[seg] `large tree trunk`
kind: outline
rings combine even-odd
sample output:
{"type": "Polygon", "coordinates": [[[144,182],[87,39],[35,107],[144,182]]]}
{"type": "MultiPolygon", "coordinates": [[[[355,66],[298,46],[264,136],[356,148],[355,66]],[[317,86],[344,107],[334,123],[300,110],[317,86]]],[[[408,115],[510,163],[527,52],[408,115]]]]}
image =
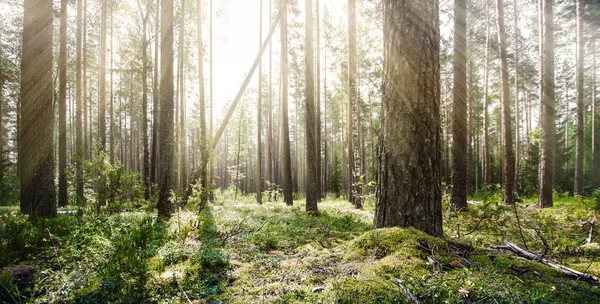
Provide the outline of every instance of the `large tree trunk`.
{"type": "Polygon", "coordinates": [[[283,190],[284,200],[287,205],[293,205],[292,188],[292,181],[291,158],[288,115],[288,57],[287,28],[287,1],[284,0],[280,1],[281,11],[281,23],[280,27],[281,43],[281,59],[280,70],[282,71],[281,88],[282,93],[281,98],[281,121],[281,134],[282,136],[281,141],[282,149],[281,160],[283,168],[283,190]]]}
{"type": "Polygon", "coordinates": [[[67,9],[68,5],[67,0],[61,0],[60,25],[60,39],[59,62],[59,131],[59,187],[58,206],[66,206],[68,203],[68,186],[66,173],[67,167],[67,106],[66,102],[67,80],[67,36],[67,9]]]}
{"type": "Polygon", "coordinates": [[[305,71],[306,75],[305,102],[305,125],[306,147],[306,172],[307,176],[306,181],[306,212],[310,211],[314,212],[318,211],[317,200],[318,200],[317,185],[317,167],[316,131],[315,124],[316,122],[314,76],[314,60],[313,37],[313,9],[312,0],[305,0],[305,71]]]}
{"type": "MultiPolygon", "coordinates": [[[[200,180],[202,188],[204,192],[201,198],[201,209],[208,201],[208,197],[207,193],[208,185],[207,166],[209,159],[207,131],[206,114],[205,90],[204,83],[204,54],[203,49],[202,26],[202,11],[201,0],[196,0],[197,18],[198,50],[199,94],[199,104],[200,126],[200,149],[201,153],[200,168],[200,180]]],[[[197,183],[198,181],[193,180],[192,183],[197,183]]]]}
{"type": "Polygon", "coordinates": [[[432,235],[442,236],[441,182],[440,177],[440,84],[439,55],[439,1],[413,0],[384,0],[384,71],[380,142],[378,152],[379,163],[374,223],[376,227],[411,226],[432,235]]]}
{"type": "Polygon", "coordinates": [[[77,27],[76,34],[77,38],[76,55],[76,131],[76,153],[77,155],[75,164],[76,166],[76,201],[78,204],[84,202],[83,166],[82,165],[81,158],[84,152],[83,142],[82,117],[82,32],[83,28],[82,13],[83,9],[82,4],[82,0],[77,0],[77,27]]]}
{"type": "Polygon", "coordinates": [[[466,16],[467,12],[466,7],[466,0],[455,0],[454,15],[454,59],[453,70],[454,74],[453,97],[453,104],[452,113],[453,117],[452,128],[453,137],[452,152],[452,194],[450,203],[452,207],[457,210],[463,210],[467,208],[467,163],[466,159],[467,145],[467,105],[466,100],[467,96],[466,75],[466,16]]]}
{"type": "Polygon", "coordinates": [[[520,155],[520,115],[519,92],[519,40],[518,17],[518,0],[514,0],[514,32],[515,52],[514,56],[515,64],[515,76],[514,74],[515,82],[515,175],[514,179],[517,183],[519,179],[520,155]]]}
{"type": "Polygon", "coordinates": [[[98,116],[98,131],[99,141],[103,152],[106,148],[106,44],[107,26],[107,22],[108,0],[102,0],[101,7],[101,25],[100,48],[99,84],[99,93],[98,116]]]}
{"type": "Polygon", "coordinates": [[[19,144],[21,212],[28,214],[33,217],[53,217],[57,216],[56,199],[56,191],[54,181],[55,162],[54,157],[54,123],[52,75],[53,52],[52,48],[53,18],[53,7],[52,0],[24,0],[23,39],[21,65],[21,123],[19,144]]]}
{"type": "Polygon", "coordinates": [[[349,94],[348,103],[348,166],[349,170],[348,179],[350,188],[349,195],[350,202],[357,208],[362,208],[360,158],[359,147],[360,149],[358,126],[358,114],[359,116],[358,105],[359,101],[358,94],[358,86],[357,77],[358,73],[357,46],[356,37],[357,33],[356,26],[356,0],[349,0],[348,7],[348,90],[349,94]]]}
{"type": "Polygon", "coordinates": [[[173,0],[162,0],[161,5],[161,71],[160,92],[161,98],[160,137],[159,150],[160,155],[159,196],[157,207],[159,216],[169,218],[173,211],[173,206],[169,200],[173,186],[173,175],[172,170],[174,166],[174,131],[173,108],[174,102],[173,93],[174,93],[173,82],[173,0]]]}
{"type": "MultiPolygon", "coordinates": [[[[263,81],[262,54],[259,61],[258,80],[258,90],[257,113],[257,153],[256,158],[257,162],[256,167],[257,171],[256,190],[256,198],[258,203],[262,205],[262,182],[263,178],[262,163],[262,108],[263,86],[263,81]]],[[[260,4],[259,5],[259,53],[262,46],[262,42],[263,4],[263,0],[259,0],[260,4]]]]}
{"type": "MultiPolygon", "coordinates": [[[[273,170],[273,131],[272,133],[273,125],[273,119],[272,115],[273,101],[272,78],[272,44],[273,43],[269,42],[269,73],[268,96],[267,119],[267,134],[266,161],[266,179],[272,184],[274,183],[273,170]]],[[[272,24],[272,0],[269,0],[269,28],[272,24]]]]}
{"type": "Polygon", "coordinates": [[[489,117],[488,113],[489,97],[489,62],[490,34],[489,0],[485,0],[486,4],[486,40],[485,47],[484,70],[484,86],[483,109],[483,121],[482,158],[483,176],[482,180],[485,187],[491,183],[492,170],[490,162],[489,135],[488,131],[489,127],[489,117]]]}
{"type": "MultiPolygon", "coordinates": [[[[150,14],[150,8],[147,6],[142,20],[143,26],[142,55],[142,97],[142,108],[141,129],[143,141],[143,174],[144,196],[147,201],[150,197],[150,155],[148,143],[149,142],[148,135],[148,68],[148,44],[147,31],[148,21],[150,14]]],[[[111,144],[111,146],[111,156],[113,149],[111,144]]],[[[143,10],[141,6],[139,10],[143,10]]],[[[112,121],[111,123],[111,129],[112,127],[112,121]]],[[[112,101],[111,106],[112,108],[112,101]]]]}
{"type": "Polygon", "coordinates": [[[187,152],[186,111],[186,101],[185,78],[184,56],[185,52],[185,4],[186,0],[182,0],[181,11],[182,11],[181,15],[179,33],[179,72],[178,74],[180,81],[179,95],[180,99],[180,109],[179,132],[180,138],[178,138],[179,142],[180,159],[180,187],[182,188],[188,185],[187,166],[187,152]]]}
{"type": "Polygon", "coordinates": [[[316,96],[315,114],[316,122],[315,126],[316,156],[316,175],[317,181],[316,185],[317,201],[320,202],[323,195],[322,191],[323,187],[321,156],[321,147],[322,143],[321,134],[321,82],[320,75],[321,71],[320,54],[321,51],[320,46],[320,9],[319,0],[316,0],[316,40],[316,96]]]}
{"type": "Polygon", "coordinates": [[[541,75],[541,85],[542,89],[541,104],[542,111],[541,128],[540,156],[539,175],[539,196],[538,205],[541,207],[551,207],[553,203],[552,195],[554,170],[555,152],[555,111],[554,68],[554,37],[553,14],[552,0],[540,0],[540,4],[545,3],[543,6],[543,39],[542,56],[541,60],[543,67],[541,75]]]}
{"type": "Polygon", "coordinates": [[[155,20],[155,24],[154,61],[153,95],[153,113],[152,136],[152,150],[150,174],[150,181],[153,183],[157,183],[158,164],[158,136],[160,100],[159,97],[158,83],[159,73],[158,49],[160,17],[159,11],[160,4],[160,0],[157,0],[155,20]]]}
{"type": "Polygon", "coordinates": [[[111,20],[110,18],[111,26],[110,53],[110,71],[109,69],[110,77],[110,122],[109,120],[110,126],[109,125],[110,133],[110,160],[111,164],[115,164],[114,151],[114,106],[114,101],[113,78],[114,70],[113,72],[114,54],[114,13],[115,13],[113,8],[114,2],[111,2],[111,20]]]}
{"type": "Polygon", "coordinates": [[[502,126],[503,134],[502,138],[503,162],[503,167],[504,203],[509,204],[514,202],[514,188],[515,166],[513,147],[513,139],[510,108],[510,101],[509,80],[507,59],[505,25],[504,25],[503,0],[497,0],[498,28],[498,33],[499,49],[501,65],[501,89],[502,119],[502,126]]]}
{"type": "MultiPolygon", "coordinates": [[[[583,179],[584,171],[584,45],[585,43],[583,33],[583,0],[577,0],[577,62],[576,66],[577,98],[577,116],[576,139],[576,158],[574,184],[574,196],[584,196],[584,183],[583,179]]],[[[546,6],[549,6],[548,2],[546,2],[546,6]]],[[[545,14],[547,9],[545,8],[545,14]]]]}

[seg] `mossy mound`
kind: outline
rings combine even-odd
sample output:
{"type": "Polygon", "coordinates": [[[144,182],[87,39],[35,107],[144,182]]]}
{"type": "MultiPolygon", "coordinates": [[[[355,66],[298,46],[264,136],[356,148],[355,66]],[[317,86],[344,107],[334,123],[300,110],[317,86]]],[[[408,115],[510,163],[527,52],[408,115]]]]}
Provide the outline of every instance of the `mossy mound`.
{"type": "Polygon", "coordinates": [[[407,296],[407,290],[423,303],[596,303],[600,302],[600,289],[585,282],[578,282],[567,279],[559,272],[541,264],[505,254],[429,236],[413,229],[401,228],[387,228],[369,231],[349,242],[343,258],[344,268],[353,268],[352,275],[337,278],[332,284],[331,297],[338,303],[411,303],[407,296]]]}

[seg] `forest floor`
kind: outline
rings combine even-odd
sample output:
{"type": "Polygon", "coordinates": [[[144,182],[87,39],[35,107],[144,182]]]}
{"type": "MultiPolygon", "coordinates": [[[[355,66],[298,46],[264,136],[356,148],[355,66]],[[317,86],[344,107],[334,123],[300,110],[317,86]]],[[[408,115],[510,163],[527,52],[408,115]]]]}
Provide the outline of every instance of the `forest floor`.
{"type": "Polygon", "coordinates": [[[599,213],[594,200],[556,197],[554,208],[539,210],[531,199],[515,207],[502,205],[500,195],[492,194],[470,202],[468,211],[457,213],[444,206],[444,238],[434,238],[412,229],[398,228],[374,229],[372,225],[373,211],[372,198],[368,198],[363,210],[358,210],[342,199],[328,199],[319,203],[319,214],[306,214],[302,199],[289,208],[278,201],[257,205],[252,197],[233,198],[232,192],[224,192],[199,215],[193,204],[175,213],[169,222],[158,221],[148,205],[111,215],[89,214],[82,209],[51,219],[32,222],[15,213],[15,207],[0,207],[0,268],[11,265],[33,265],[37,270],[36,280],[28,291],[19,290],[5,274],[0,276],[0,302],[25,302],[54,303],[412,303],[600,303],[600,289],[594,284],[566,277],[560,272],[535,261],[526,260],[506,251],[490,248],[508,241],[564,265],[600,277],[600,247],[596,241],[597,234],[592,232],[592,242],[588,244],[590,223],[599,213]]]}

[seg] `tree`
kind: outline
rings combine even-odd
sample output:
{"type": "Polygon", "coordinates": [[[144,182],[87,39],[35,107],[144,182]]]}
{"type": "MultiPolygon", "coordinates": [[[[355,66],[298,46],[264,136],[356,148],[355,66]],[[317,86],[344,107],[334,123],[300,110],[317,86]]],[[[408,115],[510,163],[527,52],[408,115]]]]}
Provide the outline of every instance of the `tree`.
{"type": "Polygon", "coordinates": [[[283,168],[283,192],[284,200],[287,205],[293,205],[292,188],[292,181],[291,158],[289,131],[288,106],[288,59],[287,30],[287,0],[280,0],[281,14],[281,23],[280,27],[281,43],[281,89],[281,141],[282,149],[281,160],[283,168]]]}
{"type": "Polygon", "coordinates": [[[305,71],[306,75],[305,102],[305,123],[306,145],[307,186],[306,189],[306,211],[318,212],[317,199],[317,175],[316,160],[317,156],[316,141],[316,130],[315,125],[316,121],[315,102],[314,73],[313,25],[313,9],[312,0],[306,0],[305,5],[305,71]]]}
{"type": "Polygon", "coordinates": [[[490,38],[489,0],[485,0],[486,10],[486,37],[485,48],[484,71],[484,86],[483,109],[483,122],[482,155],[482,166],[483,176],[482,180],[484,186],[488,185],[491,181],[492,170],[491,169],[489,141],[489,135],[488,131],[489,127],[489,117],[488,113],[489,97],[489,60],[490,38]]]}
{"type": "Polygon", "coordinates": [[[358,73],[356,35],[356,0],[349,0],[348,5],[348,90],[349,94],[348,103],[348,163],[349,173],[348,178],[350,186],[349,198],[351,202],[357,208],[362,208],[361,187],[361,176],[360,163],[358,121],[358,104],[359,100],[358,95],[357,77],[358,73]]]}
{"type": "Polygon", "coordinates": [[[52,0],[24,0],[23,42],[22,47],[21,70],[21,125],[19,137],[19,164],[21,188],[21,212],[28,214],[33,217],[53,217],[57,216],[56,201],[56,191],[54,181],[54,171],[55,167],[53,133],[53,105],[52,72],[53,52],[52,48],[53,12],[52,0]]]}
{"type": "Polygon", "coordinates": [[[503,0],[497,0],[498,30],[499,49],[501,66],[501,84],[502,128],[503,132],[502,137],[503,163],[502,161],[503,168],[504,202],[509,204],[514,202],[514,191],[515,165],[513,146],[513,138],[511,120],[510,105],[509,82],[506,43],[506,37],[504,23],[503,0]]]}
{"type": "MultiPolygon", "coordinates": [[[[262,59],[262,55],[259,63],[258,78],[258,90],[257,113],[257,154],[256,158],[257,162],[256,166],[257,170],[256,191],[257,196],[256,196],[258,204],[262,204],[262,186],[263,182],[262,161],[262,108],[263,86],[263,78],[262,59]]],[[[259,45],[259,53],[262,46],[262,34],[263,12],[263,0],[259,0],[259,45]]]]}
{"type": "Polygon", "coordinates": [[[160,0],[157,0],[156,6],[155,25],[154,55],[155,55],[154,61],[153,90],[153,112],[152,135],[152,152],[150,164],[150,180],[153,184],[157,182],[158,160],[158,136],[160,100],[158,86],[160,68],[158,62],[159,55],[158,53],[159,47],[158,40],[160,22],[159,17],[160,19],[160,0]]]}
{"type": "Polygon", "coordinates": [[[553,14],[552,0],[540,0],[540,7],[543,7],[543,19],[541,23],[543,26],[543,41],[540,41],[542,50],[540,59],[542,67],[540,81],[542,95],[540,97],[542,111],[541,128],[540,153],[539,176],[539,192],[538,205],[543,208],[553,206],[552,192],[553,187],[555,151],[556,147],[555,133],[555,116],[554,49],[554,37],[553,14]]]}
{"type": "Polygon", "coordinates": [[[452,130],[453,135],[452,158],[452,188],[451,205],[454,209],[463,210],[467,208],[467,162],[466,155],[468,142],[467,141],[467,105],[466,101],[467,97],[466,78],[466,14],[466,0],[455,0],[454,5],[455,18],[454,19],[454,65],[453,106],[452,113],[453,117],[452,130]]]}
{"type": "Polygon", "coordinates": [[[514,10],[513,12],[514,30],[515,54],[514,53],[515,67],[514,66],[515,71],[515,134],[515,181],[519,180],[518,179],[520,163],[520,116],[519,93],[519,39],[518,16],[518,0],[514,0],[513,6],[514,10]]]}
{"type": "Polygon", "coordinates": [[[76,166],[76,202],[80,203],[84,201],[83,182],[83,169],[81,161],[84,151],[82,133],[82,54],[82,26],[83,28],[82,19],[82,0],[77,0],[77,27],[76,34],[77,38],[76,55],[76,150],[77,156],[75,164],[76,166]]]}
{"type": "Polygon", "coordinates": [[[379,143],[376,199],[374,223],[376,227],[411,226],[432,235],[442,236],[441,182],[440,177],[440,101],[439,38],[439,8],[438,1],[415,0],[384,0],[384,65],[382,111],[379,143]]]}
{"type": "Polygon", "coordinates": [[[108,0],[102,0],[101,5],[101,25],[100,48],[99,84],[99,94],[98,117],[98,131],[99,141],[103,152],[106,148],[106,46],[107,22],[108,0]]]}
{"type": "Polygon", "coordinates": [[[173,174],[172,170],[174,166],[174,127],[173,112],[174,100],[173,95],[174,91],[173,82],[174,78],[173,63],[173,0],[162,0],[161,5],[161,61],[160,90],[161,102],[159,138],[160,138],[159,147],[160,158],[159,177],[159,197],[157,206],[159,216],[169,218],[173,211],[172,203],[169,200],[173,186],[173,174]]]}
{"type": "Polygon", "coordinates": [[[319,0],[316,0],[315,4],[316,6],[316,81],[316,91],[315,98],[316,96],[315,115],[316,120],[315,129],[315,139],[316,143],[315,147],[316,151],[316,176],[317,180],[316,187],[317,201],[320,202],[323,195],[323,185],[321,157],[321,146],[322,142],[321,137],[321,83],[320,74],[321,70],[320,55],[321,50],[320,41],[320,9],[319,0]]]}
{"type": "MultiPolygon", "coordinates": [[[[585,43],[583,35],[583,0],[576,0],[577,22],[577,62],[576,66],[577,108],[576,146],[576,160],[574,184],[574,196],[583,196],[584,192],[583,182],[584,148],[584,67],[584,45],[585,43]]],[[[545,13],[547,14],[546,10],[549,9],[545,7],[545,13]]],[[[551,5],[546,2],[546,6],[551,5]]]]}
{"type": "MultiPolygon", "coordinates": [[[[205,90],[204,83],[204,57],[202,33],[202,21],[201,0],[197,0],[196,4],[197,14],[198,53],[199,91],[200,137],[201,161],[200,167],[201,173],[201,183],[202,189],[206,190],[208,187],[208,178],[207,165],[209,160],[207,131],[206,114],[205,90]]],[[[206,204],[208,200],[208,196],[206,194],[201,197],[202,206],[206,204]]]]}
{"type": "MultiPolygon", "coordinates": [[[[148,22],[150,15],[150,10],[148,4],[146,7],[145,13],[140,2],[137,3],[140,11],[142,22],[142,39],[141,43],[142,61],[142,114],[142,122],[143,152],[143,174],[144,196],[146,200],[150,198],[150,153],[149,149],[148,126],[148,68],[148,43],[147,32],[148,22]]],[[[111,146],[111,152],[113,149],[111,146]]]]}
{"type": "Polygon", "coordinates": [[[66,173],[67,167],[67,113],[66,97],[67,89],[67,36],[67,9],[68,5],[67,0],[61,0],[60,25],[60,36],[59,59],[59,144],[59,191],[58,202],[59,206],[66,206],[68,203],[68,186],[66,173]]]}
{"type": "Polygon", "coordinates": [[[187,148],[186,141],[187,137],[186,122],[186,105],[185,74],[184,58],[185,48],[185,4],[186,0],[182,0],[181,5],[181,15],[179,33],[179,70],[178,75],[180,87],[179,86],[180,106],[180,123],[179,128],[180,138],[178,138],[179,142],[180,160],[180,183],[181,187],[185,187],[187,184],[187,148]]]}

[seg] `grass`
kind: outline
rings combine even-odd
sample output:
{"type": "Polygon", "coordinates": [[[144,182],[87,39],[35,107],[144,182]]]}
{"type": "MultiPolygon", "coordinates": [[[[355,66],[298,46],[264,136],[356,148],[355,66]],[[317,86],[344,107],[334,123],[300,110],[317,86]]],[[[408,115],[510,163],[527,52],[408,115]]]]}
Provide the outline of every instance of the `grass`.
{"type": "Polygon", "coordinates": [[[18,264],[34,265],[39,272],[29,300],[35,302],[96,303],[408,303],[406,289],[424,303],[583,303],[600,301],[600,290],[590,284],[567,279],[560,273],[539,263],[525,260],[488,248],[508,240],[574,268],[600,277],[599,246],[595,241],[587,245],[589,225],[582,224],[598,214],[594,199],[575,199],[557,195],[554,208],[539,210],[532,199],[526,199],[515,208],[501,204],[501,195],[488,194],[470,203],[467,211],[458,213],[451,211],[444,202],[444,238],[435,238],[410,228],[375,229],[372,225],[374,201],[370,197],[360,211],[341,199],[328,199],[319,203],[319,214],[306,214],[302,200],[289,207],[280,202],[256,204],[254,198],[241,196],[236,200],[227,192],[221,192],[216,202],[199,214],[194,204],[175,213],[169,221],[159,221],[154,214],[143,211],[125,212],[108,216],[97,216],[90,212],[81,212],[33,222],[14,213],[15,207],[0,209],[0,267],[18,264]]]}

